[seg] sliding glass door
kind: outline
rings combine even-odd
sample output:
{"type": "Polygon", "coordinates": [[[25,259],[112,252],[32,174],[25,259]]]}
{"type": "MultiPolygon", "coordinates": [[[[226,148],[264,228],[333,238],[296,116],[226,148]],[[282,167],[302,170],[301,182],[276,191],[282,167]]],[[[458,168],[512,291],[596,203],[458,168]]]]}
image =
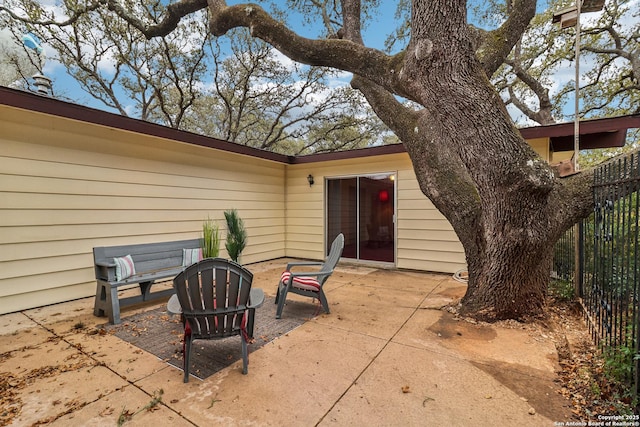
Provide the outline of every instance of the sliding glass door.
{"type": "Polygon", "coordinates": [[[395,263],[395,173],[381,173],[351,177],[327,179],[327,245],[331,244],[336,235],[341,232],[345,235],[345,246],[342,257],[359,260],[395,263]]]}

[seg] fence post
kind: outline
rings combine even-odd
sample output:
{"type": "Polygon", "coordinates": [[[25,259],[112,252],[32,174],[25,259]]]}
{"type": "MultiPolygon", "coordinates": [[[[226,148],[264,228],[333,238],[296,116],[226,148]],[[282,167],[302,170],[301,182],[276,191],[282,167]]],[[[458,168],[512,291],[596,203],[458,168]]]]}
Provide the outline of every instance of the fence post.
{"type": "MultiPolygon", "coordinates": [[[[640,325],[638,324],[637,313],[636,314],[636,319],[634,319],[636,323],[636,330],[634,348],[633,366],[634,370],[633,377],[634,384],[632,389],[633,397],[636,402],[638,401],[638,397],[640,393],[640,361],[637,356],[640,354],[640,325]]],[[[639,402],[635,408],[634,414],[638,414],[640,411],[640,404],[639,402]]],[[[638,303],[636,300],[636,310],[638,303]]]]}
{"type": "Polygon", "coordinates": [[[575,296],[579,298],[583,298],[583,285],[584,263],[584,223],[582,219],[575,226],[575,244],[574,289],[575,296]]]}

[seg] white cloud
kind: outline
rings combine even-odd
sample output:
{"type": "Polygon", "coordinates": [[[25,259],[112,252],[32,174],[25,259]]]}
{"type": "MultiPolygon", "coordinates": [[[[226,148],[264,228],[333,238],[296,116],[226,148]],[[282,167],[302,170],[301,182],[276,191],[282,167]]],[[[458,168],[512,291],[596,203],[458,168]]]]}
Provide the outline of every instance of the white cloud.
{"type": "Polygon", "coordinates": [[[336,88],[340,87],[349,86],[350,82],[353,77],[352,73],[344,71],[337,71],[336,75],[329,79],[327,85],[332,88],[336,88]]]}
{"type": "Polygon", "coordinates": [[[129,104],[124,107],[124,109],[127,115],[131,117],[135,117],[137,114],[138,113],[136,108],[135,105],[129,104]]]}
{"type": "Polygon", "coordinates": [[[538,124],[533,121],[526,116],[517,108],[513,104],[509,104],[506,108],[517,127],[521,128],[522,127],[526,127],[537,126],[538,124]]]}
{"type": "Polygon", "coordinates": [[[291,72],[295,72],[296,63],[293,61],[288,57],[276,49],[274,49],[276,48],[272,49],[272,54],[275,60],[282,65],[282,68],[287,70],[291,72]]]}
{"type": "Polygon", "coordinates": [[[34,66],[33,61],[37,62],[39,59],[37,54],[29,49],[25,49],[21,44],[19,40],[15,40],[15,37],[9,29],[4,29],[0,31],[0,85],[8,86],[18,80],[20,80],[22,75],[30,76],[37,73],[38,69],[34,66]]]}
{"type": "Polygon", "coordinates": [[[560,90],[563,87],[570,82],[575,81],[575,61],[567,61],[565,60],[560,62],[560,65],[550,78],[552,82],[549,90],[550,96],[556,95],[560,90]]]}

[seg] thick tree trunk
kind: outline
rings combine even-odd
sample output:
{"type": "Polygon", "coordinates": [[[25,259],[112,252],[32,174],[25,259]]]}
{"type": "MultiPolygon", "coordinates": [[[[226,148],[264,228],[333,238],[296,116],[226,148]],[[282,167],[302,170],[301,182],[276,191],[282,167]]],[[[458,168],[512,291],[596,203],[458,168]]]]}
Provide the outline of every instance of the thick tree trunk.
{"type": "Polygon", "coordinates": [[[461,307],[462,313],[488,320],[515,318],[540,314],[543,310],[551,263],[551,248],[563,225],[555,216],[556,179],[551,169],[520,136],[469,43],[464,13],[465,1],[442,0],[428,3],[413,1],[413,33],[401,73],[411,96],[425,108],[409,123],[390,117],[393,113],[376,95],[376,87],[356,80],[355,85],[364,92],[378,114],[398,135],[406,146],[413,163],[422,190],[451,223],[464,247],[469,271],[469,285],[461,307]],[[448,20],[438,19],[437,14],[447,12],[448,20]]]}
{"type": "Polygon", "coordinates": [[[553,243],[551,237],[546,234],[547,242],[532,241],[527,231],[508,232],[509,226],[520,214],[511,212],[509,221],[505,221],[503,232],[494,231],[475,237],[483,240],[483,245],[478,248],[479,253],[467,253],[469,276],[468,288],[461,305],[461,314],[470,315],[476,318],[485,320],[512,319],[521,319],[542,314],[550,275],[553,243]]]}
{"type": "MultiPolygon", "coordinates": [[[[443,164],[440,170],[446,170],[446,161],[450,162],[451,170],[460,169],[455,181],[433,180],[429,165],[430,160],[421,149],[409,149],[415,167],[423,172],[422,189],[450,221],[464,247],[469,273],[469,286],[462,303],[462,313],[486,320],[516,318],[539,314],[543,311],[551,264],[551,249],[563,225],[555,215],[553,174],[548,165],[538,158],[523,141],[516,142],[519,138],[516,132],[504,128],[504,119],[481,113],[495,107],[491,102],[477,98],[475,110],[464,109],[464,118],[451,114],[432,127],[446,126],[446,131],[439,130],[440,137],[429,135],[428,141],[436,141],[442,152],[443,164]],[[482,142],[474,144],[464,142],[473,140],[482,142]],[[467,176],[469,181],[459,178],[467,176]]],[[[468,102],[456,99],[456,93],[447,92],[443,86],[440,91],[448,102],[468,102]]],[[[446,106],[440,101],[440,109],[446,112],[446,106]]],[[[427,144],[415,142],[420,148],[427,144]]]]}

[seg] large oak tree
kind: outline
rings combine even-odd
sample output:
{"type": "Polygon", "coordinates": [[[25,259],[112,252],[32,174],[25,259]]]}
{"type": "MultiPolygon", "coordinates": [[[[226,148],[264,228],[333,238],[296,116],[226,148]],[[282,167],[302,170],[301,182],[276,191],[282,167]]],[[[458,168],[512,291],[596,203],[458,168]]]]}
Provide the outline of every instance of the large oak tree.
{"type": "MultiPolygon", "coordinates": [[[[464,247],[469,273],[468,289],[461,306],[462,313],[485,319],[519,318],[542,313],[551,264],[552,246],[562,232],[591,211],[591,171],[561,180],[521,137],[490,79],[509,56],[529,25],[536,12],[536,0],[509,0],[504,19],[494,30],[488,31],[473,27],[468,21],[466,0],[413,0],[410,8],[409,39],[402,51],[393,55],[364,45],[362,34],[363,18],[376,3],[353,0],[309,2],[323,9],[317,19],[328,27],[338,24],[340,29],[316,39],[302,37],[258,4],[227,5],[224,0],[179,0],[168,5],[160,21],[146,20],[128,4],[115,0],[98,0],[79,9],[78,13],[94,7],[105,7],[125,20],[148,38],[166,36],[175,30],[183,18],[204,9],[208,12],[210,33],[221,37],[236,28],[248,28],[252,36],[262,39],[293,60],[301,63],[344,70],[353,74],[351,85],[362,92],[378,116],[403,142],[412,161],[421,190],[449,220],[464,247]]],[[[294,6],[307,6],[305,0],[290,0],[294,6]]]]}

